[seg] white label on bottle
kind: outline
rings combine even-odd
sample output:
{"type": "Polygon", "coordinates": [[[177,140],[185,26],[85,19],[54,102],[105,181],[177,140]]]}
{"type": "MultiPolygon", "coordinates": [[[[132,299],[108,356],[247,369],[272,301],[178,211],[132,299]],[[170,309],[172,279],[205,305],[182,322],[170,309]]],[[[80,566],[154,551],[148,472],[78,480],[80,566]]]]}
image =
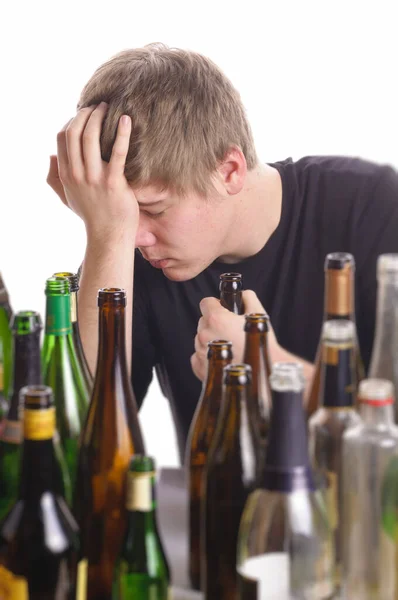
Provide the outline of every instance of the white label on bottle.
{"type": "Polygon", "coordinates": [[[289,585],[289,576],[290,572],[289,555],[286,553],[271,553],[250,558],[238,567],[238,571],[241,575],[257,582],[257,600],[290,600],[289,585]]]}
{"type": "Polygon", "coordinates": [[[126,509],[130,511],[138,511],[147,512],[153,510],[152,487],[152,481],[154,476],[154,472],[145,472],[141,473],[135,472],[128,472],[126,509]]]}

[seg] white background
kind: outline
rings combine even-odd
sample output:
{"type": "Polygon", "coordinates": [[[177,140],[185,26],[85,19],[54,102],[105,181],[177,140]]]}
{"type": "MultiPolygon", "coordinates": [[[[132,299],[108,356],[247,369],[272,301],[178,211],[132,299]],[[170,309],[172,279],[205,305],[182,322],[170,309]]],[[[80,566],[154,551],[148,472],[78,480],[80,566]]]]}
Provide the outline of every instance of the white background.
{"type": "MultiPolygon", "coordinates": [[[[350,154],[398,166],[398,120],[397,113],[398,33],[393,8],[396,2],[343,0],[325,1],[223,1],[156,0],[60,1],[1,1],[0,16],[0,53],[1,59],[0,98],[0,268],[9,289],[14,310],[31,309],[44,313],[44,282],[55,271],[76,271],[84,254],[85,238],[82,223],[58,199],[46,183],[49,155],[56,152],[56,133],[74,114],[81,89],[97,67],[120,50],[155,42],[196,50],[211,57],[225,72],[240,91],[251,122],[260,157],[266,162],[311,154],[350,154]]],[[[148,451],[156,456],[158,465],[178,465],[175,437],[168,406],[155,382],[140,414],[148,451]]]]}

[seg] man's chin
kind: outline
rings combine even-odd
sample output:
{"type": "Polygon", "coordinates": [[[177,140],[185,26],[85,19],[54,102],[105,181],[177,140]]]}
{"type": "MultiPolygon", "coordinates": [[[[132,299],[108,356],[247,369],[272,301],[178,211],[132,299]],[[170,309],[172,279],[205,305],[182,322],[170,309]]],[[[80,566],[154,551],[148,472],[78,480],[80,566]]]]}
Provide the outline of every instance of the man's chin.
{"type": "Polygon", "coordinates": [[[163,273],[169,280],[177,282],[182,282],[190,280],[194,278],[202,272],[202,271],[195,272],[192,268],[179,266],[175,265],[177,266],[167,267],[161,270],[163,273]]]}

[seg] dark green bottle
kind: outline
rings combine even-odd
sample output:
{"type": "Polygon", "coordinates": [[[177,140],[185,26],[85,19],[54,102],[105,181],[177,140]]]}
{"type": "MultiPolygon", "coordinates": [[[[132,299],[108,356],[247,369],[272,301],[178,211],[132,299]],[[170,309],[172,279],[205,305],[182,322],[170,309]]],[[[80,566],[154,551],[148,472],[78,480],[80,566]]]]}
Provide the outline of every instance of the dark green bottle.
{"type": "Polygon", "coordinates": [[[16,500],[18,492],[20,450],[23,439],[23,422],[21,418],[19,402],[19,391],[26,385],[37,385],[41,383],[40,351],[40,334],[42,327],[40,315],[32,311],[24,311],[18,313],[14,316],[10,325],[14,337],[13,364],[13,384],[10,396],[10,404],[0,439],[0,522],[16,500]]]}
{"type": "Polygon", "coordinates": [[[170,579],[169,568],[156,523],[155,479],[155,463],[153,458],[137,454],[132,458],[128,472],[127,495],[126,507],[128,512],[127,528],[121,550],[115,566],[114,580],[112,600],[168,600],[170,579]]]}
{"type": "Polygon", "coordinates": [[[72,333],[79,362],[87,387],[91,392],[93,384],[93,378],[88,365],[84,352],[79,330],[78,313],[78,304],[77,293],[79,289],[79,284],[78,275],[70,272],[58,272],[53,275],[55,277],[65,277],[70,281],[71,303],[71,313],[72,333]]]}
{"type": "Polygon", "coordinates": [[[46,280],[46,310],[45,333],[42,351],[42,366],[43,382],[53,389],[56,409],[57,427],[72,482],[73,490],[76,473],[78,450],[78,441],[86,417],[89,399],[89,392],[79,363],[73,338],[70,314],[70,284],[67,278],[60,278],[52,277],[46,280]]]}
{"type": "Polygon", "coordinates": [[[2,421],[6,416],[8,408],[9,388],[11,384],[12,352],[12,335],[10,327],[10,323],[12,316],[12,311],[9,300],[8,292],[0,272],[0,433],[2,428],[2,421]]]}

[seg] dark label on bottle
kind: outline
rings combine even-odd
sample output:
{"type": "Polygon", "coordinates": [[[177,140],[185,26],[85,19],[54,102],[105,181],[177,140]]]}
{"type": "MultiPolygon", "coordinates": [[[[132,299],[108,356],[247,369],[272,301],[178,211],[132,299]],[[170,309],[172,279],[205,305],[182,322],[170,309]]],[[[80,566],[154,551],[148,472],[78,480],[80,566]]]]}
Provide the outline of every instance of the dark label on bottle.
{"type": "Polygon", "coordinates": [[[330,408],[352,408],[354,405],[354,374],[355,360],[354,348],[352,344],[343,346],[329,346],[325,345],[323,351],[323,367],[324,371],[323,390],[323,406],[330,408]]]}
{"type": "Polygon", "coordinates": [[[70,311],[70,296],[68,295],[58,296],[47,296],[45,333],[53,335],[65,335],[71,333],[72,329],[70,311]]]}

